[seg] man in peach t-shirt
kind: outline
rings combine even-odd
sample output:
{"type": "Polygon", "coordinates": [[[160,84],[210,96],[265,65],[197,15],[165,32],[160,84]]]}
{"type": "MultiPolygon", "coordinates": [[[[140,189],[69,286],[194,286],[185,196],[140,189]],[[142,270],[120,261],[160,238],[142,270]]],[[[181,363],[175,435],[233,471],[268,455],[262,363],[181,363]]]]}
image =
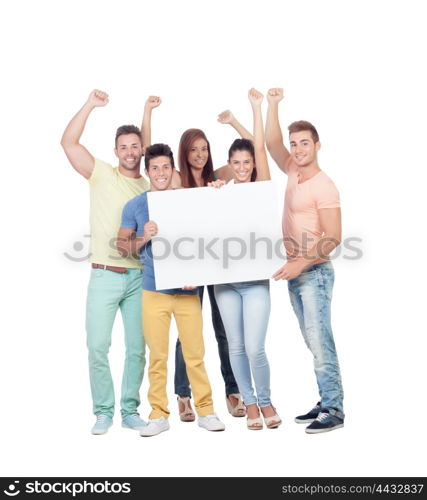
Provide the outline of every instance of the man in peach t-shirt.
{"type": "Polygon", "coordinates": [[[297,316],[304,339],[314,358],[314,367],[321,400],[307,414],[296,417],[296,423],[309,423],[305,431],[312,434],[334,430],[344,426],[343,393],[340,370],[331,325],[331,302],[334,277],[334,271],[328,255],[341,243],[341,217],[339,193],[331,179],[318,167],[317,154],[320,148],[319,136],[315,128],[311,123],[304,121],[293,122],[289,127],[290,152],[285,148],[278,118],[278,104],[283,97],[283,89],[274,88],[268,91],[268,109],[266,129],[266,141],[269,152],[280,168],[288,177],[283,217],[283,233],[288,262],[273,275],[275,279],[286,279],[293,308],[297,316]]]}

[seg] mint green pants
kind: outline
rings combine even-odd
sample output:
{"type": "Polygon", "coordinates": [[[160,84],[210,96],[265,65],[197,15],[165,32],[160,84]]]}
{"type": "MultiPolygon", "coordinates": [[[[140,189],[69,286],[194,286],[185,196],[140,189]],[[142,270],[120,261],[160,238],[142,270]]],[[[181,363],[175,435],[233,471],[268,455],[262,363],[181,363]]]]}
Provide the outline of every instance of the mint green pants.
{"type": "Polygon", "coordinates": [[[145,344],[142,331],[141,298],[142,269],[128,269],[127,273],[121,274],[101,269],[92,269],[88,288],[86,316],[87,345],[89,353],[89,364],[90,380],[93,404],[93,411],[95,415],[103,414],[113,417],[115,401],[113,383],[108,358],[108,354],[111,343],[112,329],[118,308],[120,308],[123,321],[126,352],[121,391],[121,417],[137,413],[137,409],[140,403],[139,391],[142,381],[145,364],[145,344]]]}

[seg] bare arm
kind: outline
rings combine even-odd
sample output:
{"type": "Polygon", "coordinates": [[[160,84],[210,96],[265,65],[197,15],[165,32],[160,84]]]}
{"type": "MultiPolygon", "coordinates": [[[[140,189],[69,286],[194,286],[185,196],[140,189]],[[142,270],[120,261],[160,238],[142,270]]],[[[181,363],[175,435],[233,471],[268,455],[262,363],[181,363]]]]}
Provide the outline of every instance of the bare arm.
{"type": "Polygon", "coordinates": [[[289,262],[277,271],[273,276],[274,280],[283,279],[292,279],[296,277],[307,267],[327,261],[330,254],[341,242],[341,208],[326,208],[318,210],[321,228],[323,233],[322,238],[314,245],[310,248],[305,256],[297,258],[289,262]]]}
{"type": "Polygon", "coordinates": [[[284,145],[283,138],[278,115],[278,104],[283,98],[283,89],[279,88],[272,88],[267,92],[268,107],[266,125],[266,143],[268,151],[276,163],[283,172],[287,174],[287,164],[290,154],[284,145]]]}
{"type": "Polygon", "coordinates": [[[134,258],[138,258],[140,249],[147,244],[158,231],[156,223],[151,220],[144,225],[144,235],[137,237],[135,229],[120,227],[116,242],[116,246],[119,253],[124,257],[134,256],[134,258]]]}
{"type": "Polygon", "coordinates": [[[218,115],[218,122],[231,125],[238,133],[241,137],[245,139],[254,140],[254,139],[250,132],[238,121],[230,110],[226,110],[218,115]]]}
{"type": "Polygon", "coordinates": [[[263,95],[253,88],[249,90],[248,96],[253,110],[254,139],[255,161],[257,173],[256,181],[271,180],[264,141],[264,128],[262,118],[262,112],[261,107],[263,95]]]}
{"type": "Polygon", "coordinates": [[[323,232],[322,238],[318,241],[316,245],[311,248],[308,253],[308,257],[310,261],[315,258],[315,264],[321,263],[326,261],[333,250],[340,245],[342,236],[341,212],[341,208],[326,208],[318,210],[320,222],[320,226],[323,232]]]}
{"type": "Polygon", "coordinates": [[[93,171],[94,165],[94,158],[88,150],[84,146],[80,144],[80,139],[87,121],[89,115],[95,107],[101,107],[108,104],[108,94],[99,90],[95,90],[91,92],[87,101],[69,123],[64,132],[61,141],[61,145],[73,168],[87,179],[89,179],[93,171]]]}
{"type": "Polygon", "coordinates": [[[214,172],[217,178],[226,182],[226,183],[233,179],[234,177],[232,172],[228,164],[215,170],[214,172]]]}
{"type": "MultiPolygon", "coordinates": [[[[229,110],[226,110],[218,115],[218,122],[231,125],[239,134],[243,138],[248,139],[253,141],[255,139],[250,132],[234,117],[233,113],[229,110]]],[[[231,170],[227,164],[215,170],[215,174],[217,178],[228,182],[234,178],[231,170]]]]}
{"type": "Polygon", "coordinates": [[[178,189],[182,188],[182,182],[180,174],[176,169],[173,169],[172,180],[172,189],[178,189]]]}
{"type": "Polygon", "coordinates": [[[161,104],[161,98],[157,96],[149,96],[146,101],[144,106],[144,110],[142,123],[141,128],[141,133],[142,137],[141,137],[144,153],[146,148],[151,145],[151,114],[153,109],[157,107],[161,104]]]}

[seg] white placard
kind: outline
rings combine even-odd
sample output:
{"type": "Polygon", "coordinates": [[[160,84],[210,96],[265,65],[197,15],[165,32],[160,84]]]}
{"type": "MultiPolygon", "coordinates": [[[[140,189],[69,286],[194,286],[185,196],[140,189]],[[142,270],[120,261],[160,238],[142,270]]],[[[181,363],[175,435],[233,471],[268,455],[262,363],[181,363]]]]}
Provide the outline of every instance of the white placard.
{"type": "Polygon", "coordinates": [[[157,289],[178,288],[188,285],[202,285],[248,281],[270,278],[277,269],[284,264],[284,253],[281,230],[281,215],[278,209],[276,188],[272,181],[264,181],[241,184],[230,184],[219,189],[209,187],[149,192],[148,197],[150,220],[155,221],[159,229],[158,236],[153,239],[152,245],[156,283],[157,289]]]}

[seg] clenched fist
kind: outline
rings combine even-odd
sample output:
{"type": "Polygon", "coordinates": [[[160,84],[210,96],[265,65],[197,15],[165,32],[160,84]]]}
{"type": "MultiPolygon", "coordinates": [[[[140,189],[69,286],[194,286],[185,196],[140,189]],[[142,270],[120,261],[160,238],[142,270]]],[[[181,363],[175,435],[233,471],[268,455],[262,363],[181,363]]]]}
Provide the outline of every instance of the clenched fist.
{"type": "Polygon", "coordinates": [[[109,101],[108,95],[107,93],[97,89],[96,89],[91,92],[91,93],[88,98],[88,103],[95,107],[101,107],[107,105],[109,101]]]}
{"type": "Polygon", "coordinates": [[[269,103],[276,103],[280,102],[283,98],[283,88],[272,88],[268,90],[267,97],[269,103]]]}
{"type": "Polygon", "coordinates": [[[226,110],[224,111],[218,115],[218,122],[222,123],[223,124],[229,124],[235,120],[235,118],[233,114],[230,110],[226,110]]]}
{"type": "Polygon", "coordinates": [[[250,102],[252,106],[257,105],[261,105],[263,98],[263,94],[253,88],[251,88],[248,93],[248,95],[250,102]]]}
{"type": "Polygon", "coordinates": [[[145,108],[148,109],[153,109],[159,106],[161,103],[162,102],[160,97],[156,96],[149,96],[146,101],[145,104],[145,108]]]}

